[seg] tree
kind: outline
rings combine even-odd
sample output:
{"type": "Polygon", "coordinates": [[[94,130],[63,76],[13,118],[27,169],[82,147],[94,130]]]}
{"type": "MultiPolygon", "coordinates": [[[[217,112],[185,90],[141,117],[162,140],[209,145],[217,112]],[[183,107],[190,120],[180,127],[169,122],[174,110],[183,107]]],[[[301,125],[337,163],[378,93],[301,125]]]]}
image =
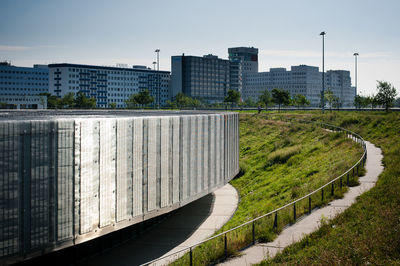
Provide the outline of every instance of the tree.
{"type": "Polygon", "coordinates": [[[290,94],[288,91],[281,89],[276,89],[276,88],[272,90],[272,97],[275,103],[278,104],[278,109],[280,113],[280,108],[282,104],[284,105],[288,105],[290,102],[290,94]]]}
{"type": "Polygon", "coordinates": [[[72,92],[69,93],[65,95],[64,96],[64,97],[60,99],[60,102],[61,108],[69,107],[70,108],[74,107],[75,105],[74,93],[72,92]]]}
{"type": "Polygon", "coordinates": [[[254,101],[252,97],[248,97],[244,102],[244,105],[247,107],[257,107],[257,103],[254,101]]]}
{"type": "Polygon", "coordinates": [[[110,104],[109,102],[109,107],[112,109],[116,109],[117,105],[115,102],[111,102],[110,104]]]}
{"type": "Polygon", "coordinates": [[[139,106],[140,104],[142,108],[147,105],[153,102],[154,102],[154,97],[150,95],[150,94],[149,90],[145,89],[136,94],[132,94],[129,99],[125,101],[126,104],[128,108],[133,108],[138,104],[139,106]]]}
{"type": "Polygon", "coordinates": [[[84,93],[81,91],[79,91],[76,96],[75,101],[75,106],[78,108],[95,108],[96,106],[96,102],[95,98],[91,97],[91,98],[86,97],[85,93],[84,93]]]}
{"type": "Polygon", "coordinates": [[[273,98],[271,96],[270,91],[269,93],[268,89],[265,89],[261,94],[259,97],[259,101],[263,103],[265,105],[266,109],[267,111],[268,109],[269,104],[273,103],[273,98]]]}
{"type": "Polygon", "coordinates": [[[224,102],[231,103],[232,108],[234,103],[236,103],[237,105],[240,99],[240,92],[235,90],[231,90],[233,89],[229,90],[228,89],[227,95],[224,100],[224,102]]]}
{"type": "Polygon", "coordinates": [[[296,94],[293,99],[294,104],[299,108],[300,108],[300,105],[302,107],[310,105],[310,103],[308,99],[304,95],[300,94],[296,94]]]}
{"type": "Polygon", "coordinates": [[[335,98],[335,96],[331,90],[329,88],[326,92],[325,90],[324,96],[325,98],[328,102],[330,107],[330,111],[332,110],[332,106],[335,98]]]}
{"type": "Polygon", "coordinates": [[[45,93],[41,93],[38,95],[47,97],[47,108],[52,109],[60,108],[62,107],[61,100],[59,97],[49,94],[51,93],[46,92],[45,93]]]}
{"type": "Polygon", "coordinates": [[[376,98],[378,103],[385,106],[386,113],[387,112],[388,112],[390,107],[391,107],[395,98],[397,93],[395,88],[389,83],[385,81],[377,81],[378,83],[377,87],[378,91],[376,98]]]}

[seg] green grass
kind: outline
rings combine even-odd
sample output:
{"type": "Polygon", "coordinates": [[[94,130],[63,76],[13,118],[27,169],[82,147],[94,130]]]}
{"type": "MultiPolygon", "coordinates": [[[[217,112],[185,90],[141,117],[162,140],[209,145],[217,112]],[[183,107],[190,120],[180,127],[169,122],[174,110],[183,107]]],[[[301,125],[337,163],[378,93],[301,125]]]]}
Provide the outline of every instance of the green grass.
{"type": "Polygon", "coordinates": [[[279,116],[303,118],[323,121],[344,127],[356,132],[382,149],[384,156],[383,162],[385,167],[384,171],[380,176],[376,186],[359,197],[357,202],[343,213],[331,221],[323,223],[320,229],[298,243],[291,245],[273,259],[264,262],[260,265],[280,264],[289,265],[362,265],[366,264],[377,265],[400,265],[400,137],[400,113],[362,112],[334,112],[323,115],[317,112],[312,113],[297,112],[275,115],[279,116]]]}
{"type": "MultiPolygon", "coordinates": [[[[289,123],[270,119],[267,115],[240,114],[240,177],[230,182],[238,190],[240,197],[240,203],[233,217],[217,233],[227,230],[284,205],[314,190],[349,169],[362,155],[362,148],[341,134],[328,132],[317,126],[293,122],[289,123]]],[[[255,225],[255,232],[256,238],[262,241],[271,241],[285,225],[293,222],[292,207],[279,212],[278,228],[273,231],[273,216],[258,221],[255,225]]],[[[204,244],[194,250],[193,255],[195,265],[206,265],[224,257],[224,239],[221,237],[204,244]]],[[[251,243],[252,227],[249,225],[227,235],[229,255],[235,255],[237,251],[251,243]]],[[[335,186],[335,196],[331,197],[327,190],[323,202],[319,194],[312,198],[313,206],[325,204],[334,197],[340,197],[345,189],[341,191],[335,186]]],[[[308,211],[308,200],[298,203],[296,212],[298,217],[308,211]]],[[[175,262],[175,266],[188,264],[189,255],[187,255],[175,262]]],[[[351,182],[357,182],[354,178],[351,182]]]]}

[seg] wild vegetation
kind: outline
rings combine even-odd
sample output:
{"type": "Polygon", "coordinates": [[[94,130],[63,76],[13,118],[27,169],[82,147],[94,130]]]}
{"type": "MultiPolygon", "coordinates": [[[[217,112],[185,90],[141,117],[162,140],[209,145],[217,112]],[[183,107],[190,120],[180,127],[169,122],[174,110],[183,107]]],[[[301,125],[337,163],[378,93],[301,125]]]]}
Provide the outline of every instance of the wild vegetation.
{"type": "MultiPolygon", "coordinates": [[[[238,190],[240,197],[240,202],[236,212],[228,223],[216,233],[227,230],[275,209],[314,190],[345,171],[353,165],[362,155],[362,149],[341,134],[328,132],[316,126],[293,122],[289,123],[274,119],[270,115],[240,114],[240,176],[230,182],[238,190]]],[[[216,261],[224,256],[224,240],[222,236],[200,246],[193,251],[193,258],[196,265],[205,265],[216,261]]],[[[287,224],[293,222],[291,210],[285,210],[280,213],[277,229],[273,229],[273,216],[258,221],[255,225],[255,237],[263,241],[272,240],[279,231],[287,224]]],[[[228,255],[234,255],[239,249],[251,244],[252,230],[251,225],[227,234],[227,248],[228,255]]],[[[330,199],[328,195],[323,202],[319,195],[313,199],[314,206],[324,204],[330,199]]],[[[299,216],[307,212],[306,202],[300,204],[297,211],[299,216]]],[[[176,265],[188,264],[189,254],[174,263],[176,265]]],[[[335,196],[340,196],[342,192],[338,192],[335,196]]]]}
{"type": "Polygon", "coordinates": [[[396,265],[400,264],[400,148],[399,138],[400,126],[400,113],[366,112],[339,112],[326,115],[296,112],[284,114],[282,116],[297,117],[324,121],[350,129],[360,134],[367,140],[377,145],[382,149],[384,156],[383,163],[385,167],[384,171],[380,176],[378,182],[374,188],[360,196],[357,202],[336,218],[329,222],[325,222],[318,231],[304,238],[301,242],[291,245],[273,259],[263,262],[262,265],[278,264],[301,265],[396,265]]]}

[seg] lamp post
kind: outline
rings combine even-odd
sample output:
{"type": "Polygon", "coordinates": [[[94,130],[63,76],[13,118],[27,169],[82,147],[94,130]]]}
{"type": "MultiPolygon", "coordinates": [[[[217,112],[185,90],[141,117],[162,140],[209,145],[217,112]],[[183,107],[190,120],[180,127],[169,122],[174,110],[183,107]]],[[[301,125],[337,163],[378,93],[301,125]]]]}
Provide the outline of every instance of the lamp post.
{"type": "Polygon", "coordinates": [[[325,100],[324,96],[325,86],[325,81],[324,64],[324,37],[326,33],[324,31],[319,34],[322,36],[322,94],[321,98],[322,102],[322,113],[324,113],[325,107],[325,100]]]}
{"type": "Polygon", "coordinates": [[[153,61],[155,62],[152,62],[153,66],[153,70],[155,70],[155,65],[156,67],[157,62],[153,61]]]}
{"type": "Polygon", "coordinates": [[[160,82],[159,67],[159,55],[160,49],[156,49],[155,51],[157,54],[157,109],[160,109],[160,87],[159,80],[160,82]]]}
{"type": "Polygon", "coordinates": [[[355,95],[357,95],[357,56],[359,56],[359,55],[357,52],[353,54],[355,57],[355,95]]]}

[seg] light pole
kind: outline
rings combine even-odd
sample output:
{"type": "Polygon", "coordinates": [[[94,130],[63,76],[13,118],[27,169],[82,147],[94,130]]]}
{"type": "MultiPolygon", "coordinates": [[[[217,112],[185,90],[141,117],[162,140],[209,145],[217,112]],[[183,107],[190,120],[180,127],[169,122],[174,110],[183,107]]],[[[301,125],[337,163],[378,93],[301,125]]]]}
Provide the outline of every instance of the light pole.
{"type": "Polygon", "coordinates": [[[160,87],[159,80],[160,82],[159,67],[159,55],[160,49],[156,49],[155,51],[157,54],[157,107],[159,110],[160,106],[160,87]]]}
{"type": "Polygon", "coordinates": [[[357,56],[359,56],[359,55],[357,52],[353,54],[355,57],[355,95],[357,95],[357,56]]]}
{"type": "Polygon", "coordinates": [[[155,70],[155,65],[156,67],[157,62],[154,61],[152,64],[153,64],[153,70],[155,70]]]}
{"type": "Polygon", "coordinates": [[[324,37],[326,33],[324,31],[319,34],[322,36],[322,94],[321,98],[322,102],[322,113],[324,113],[325,105],[324,93],[325,89],[325,82],[324,65],[324,37]]]}

